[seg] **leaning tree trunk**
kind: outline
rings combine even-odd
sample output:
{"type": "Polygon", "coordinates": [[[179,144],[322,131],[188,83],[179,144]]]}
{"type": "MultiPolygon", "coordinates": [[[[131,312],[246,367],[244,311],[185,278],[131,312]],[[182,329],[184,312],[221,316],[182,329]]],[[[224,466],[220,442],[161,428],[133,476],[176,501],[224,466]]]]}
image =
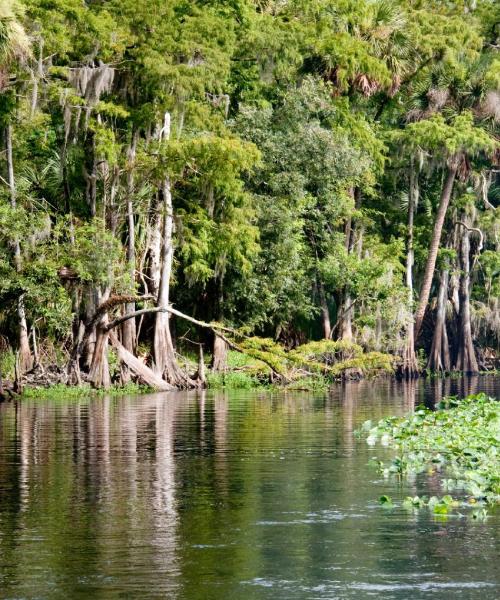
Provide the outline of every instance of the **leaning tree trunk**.
{"type": "MultiPolygon", "coordinates": [[[[406,284],[408,292],[408,305],[413,311],[413,277],[414,255],[414,216],[419,197],[419,191],[418,172],[415,170],[413,158],[411,162],[410,179],[410,186],[408,212],[408,229],[407,248],[406,271],[406,284]]],[[[409,378],[417,377],[419,372],[418,364],[415,352],[414,323],[410,321],[407,326],[405,343],[402,356],[402,364],[400,370],[403,376],[409,378]]]]}
{"type": "Polygon", "coordinates": [[[437,302],[437,308],[436,319],[431,349],[427,365],[428,369],[433,372],[449,372],[451,368],[450,354],[446,322],[446,307],[448,295],[448,290],[449,274],[447,270],[442,270],[437,302]]]}
{"type": "Polygon", "coordinates": [[[461,241],[460,250],[461,274],[460,278],[459,293],[460,304],[458,324],[458,350],[454,370],[471,374],[480,372],[473,344],[471,321],[470,306],[470,228],[465,228],[461,241]]]}
{"type": "MultiPolygon", "coordinates": [[[[32,368],[33,364],[33,360],[30,349],[27,323],[23,293],[17,300],[17,309],[19,333],[18,341],[19,343],[19,375],[21,376],[32,368]]],[[[12,146],[12,126],[8,124],[5,131],[6,139],[6,148],[8,175],[8,181],[10,193],[11,206],[14,210],[17,204],[16,195],[16,190],[13,161],[12,146]]],[[[22,267],[22,259],[19,238],[14,239],[14,259],[16,270],[19,273],[22,267]]]]}
{"type": "Polygon", "coordinates": [[[121,362],[125,364],[129,369],[135,373],[139,381],[158,391],[174,391],[175,388],[158,376],[139,359],[127,350],[119,341],[116,335],[110,330],[109,336],[111,343],[115,350],[121,362]]]}
{"type": "Polygon", "coordinates": [[[420,293],[419,302],[415,315],[415,326],[414,330],[415,340],[418,340],[421,329],[424,316],[429,300],[436,262],[438,252],[440,245],[442,231],[447,211],[452,194],[457,171],[457,166],[454,164],[448,167],[446,179],[443,188],[435,222],[425,269],[423,281],[420,293]]]}

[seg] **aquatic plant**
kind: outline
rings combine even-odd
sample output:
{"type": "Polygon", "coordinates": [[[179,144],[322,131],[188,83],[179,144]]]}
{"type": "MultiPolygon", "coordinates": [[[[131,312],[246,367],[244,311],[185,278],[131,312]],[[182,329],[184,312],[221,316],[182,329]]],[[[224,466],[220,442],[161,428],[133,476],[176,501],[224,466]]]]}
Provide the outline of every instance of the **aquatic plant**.
{"type": "MultiPolygon", "coordinates": [[[[435,411],[420,406],[413,414],[403,417],[391,417],[380,420],[375,426],[370,420],[363,424],[361,432],[365,434],[369,445],[379,443],[397,450],[397,454],[389,464],[378,462],[379,469],[385,476],[412,477],[424,473],[440,475],[443,489],[447,491],[462,491],[468,504],[494,505],[500,503],[500,402],[479,393],[461,400],[448,398],[439,403],[435,411]]],[[[435,512],[446,513],[454,504],[454,499],[447,495],[441,499],[407,498],[404,505],[415,508],[427,506],[435,512]]]]}

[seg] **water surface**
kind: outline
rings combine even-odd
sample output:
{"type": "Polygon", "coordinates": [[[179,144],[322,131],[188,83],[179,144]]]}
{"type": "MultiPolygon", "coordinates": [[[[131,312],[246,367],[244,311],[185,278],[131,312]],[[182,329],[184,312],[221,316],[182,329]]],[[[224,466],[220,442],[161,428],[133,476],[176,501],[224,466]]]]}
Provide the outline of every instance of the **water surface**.
{"type": "Polygon", "coordinates": [[[371,457],[390,458],[391,450],[369,447],[352,433],[365,419],[409,412],[419,402],[430,404],[445,393],[464,394],[483,390],[500,397],[500,379],[477,378],[468,380],[398,383],[387,381],[345,384],[324,395],[249,392],[162,394],[134,397],[22,402],[0,405],[0,599],[89,599],[162,598],[178,600],[260,600],[457,598],[500,599],[500,516],[498,512],[482,524],[463,517],[440,520],[424,512],[414,517],[399,509],[385,511],[376,502],[381,493],[400,499],[409,494],[440,493],[438,480],[425,478],[411,485],[384,481],[368,463],[371,457]]]}

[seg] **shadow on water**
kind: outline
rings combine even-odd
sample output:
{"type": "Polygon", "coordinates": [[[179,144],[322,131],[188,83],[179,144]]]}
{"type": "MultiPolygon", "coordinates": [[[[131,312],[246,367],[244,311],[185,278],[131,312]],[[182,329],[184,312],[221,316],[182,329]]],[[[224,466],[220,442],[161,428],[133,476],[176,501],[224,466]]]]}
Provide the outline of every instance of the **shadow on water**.
{"type": "Polygon", "coordinates": [[[422,380],[405,383],[390,380],[340,384],[329,395],[250,392],[159,394],[137,397],[101,398],[61,401],[26,401],[0,406],[0,598],[60,599],[169,598],[183,600],[214,599],[439,598],[500,598],[500,578],[498,573],[500,514],[480,524],[461,517],[442,522],[426,514],[411,517],[398,509],[388,512],[378,507],[377,498],[384,492],[399,500],[408,494],[441,492],[435,477],[404,484],[382,480],[368,463],[371,457],[390,458],[390,450],[368,447],[352,433],[365,419],[410,412],[419,403],[431,404],[450,394],[461,396],[482,391],[500,397],[500,380],[491,376],[456,380],[422,380]]]}

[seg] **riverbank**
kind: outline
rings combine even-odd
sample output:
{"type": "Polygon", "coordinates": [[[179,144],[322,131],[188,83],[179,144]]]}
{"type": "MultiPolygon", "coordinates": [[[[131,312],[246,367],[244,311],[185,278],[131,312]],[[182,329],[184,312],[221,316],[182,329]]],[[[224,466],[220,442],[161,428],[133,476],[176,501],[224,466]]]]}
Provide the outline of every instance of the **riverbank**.
{"type": "MultiPolygon", "coordinates": [[[[211,391],[248,391],[255,390],[276,392],[283,391],[289,392],[320,393],[327,393],[341,383],[350,383],[385,380],[397,384],[405,381],[389,373],[381,374],[367,378],[354,378],[339,380],[332,380],[321,375],[304,377],[298,379],[285,385],[271,382],[263,373],[250,373],[239,370],[229,370],[222,373],[208,373],[205,389],[211,391]]],[[[96,397],[152,394],[158,391],[150,387],[130,382],[125,385],[116,384],[107,389],[96,389],[87,384],[83,384],[79,386],[70,386],[63,384],[56,384],[43,387],[29,386],[25,387],[22,393],[11,397],[26,399],[61,400],[82,398],[89,396],[96,397]]],[[[427,375],[410,381],[415,385],[420,384],[435,387],[443,387],[443,396],[454,392],[451,384],[465,380],[470,381],[487,378],[493,381],[500,376],[499,372],[484,372],[474,376],[466,376],[456,373],[427,375]]],[[[470,392],[475,392],[471,387],[470,392]]]]}
{"type": "MultiPolygon", "coordinates": [[[[248,348],[244,351],[227,350],[217,368],[213,367],[214,361],[211,355],[196,357],[189,354],[178,355],[179,366],[188,385],[179,387],[201,389],[245,389],[278,387],[296,390],[325,390],[335,381],[392,375],[396,372],[397,358],[380,352],[366,352],[357,344],[334,341],[312,342],[287,351],[272,340],[248,339],[248,348]]],[[[73,397],[98,389],[97,393],[140,393],[144,391],[162,391],[147,379],[143,380],[139,375],[123,384],[123,372],[115,355],[112,351],[107,354],[111,375],[111,385],[98,387],[81,371],[77,386],[68,375],[69,370],[66,364],[38,366],[14,381],[4,381],[0,396],[19,395],[25,394],[33,396],[50,394],[52,389],[56,395],[67,390],[73,397]]]]}

